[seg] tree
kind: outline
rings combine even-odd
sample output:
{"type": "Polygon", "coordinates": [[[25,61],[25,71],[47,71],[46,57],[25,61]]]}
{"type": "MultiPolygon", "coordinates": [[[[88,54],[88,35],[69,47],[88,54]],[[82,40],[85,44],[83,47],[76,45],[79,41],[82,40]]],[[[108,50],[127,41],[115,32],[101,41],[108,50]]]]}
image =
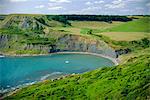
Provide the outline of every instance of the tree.
{"type": "Polygon", "coordinates": [[[91,29],[87,31],[87,34],[92,34],[92,30],[91,29]]]}

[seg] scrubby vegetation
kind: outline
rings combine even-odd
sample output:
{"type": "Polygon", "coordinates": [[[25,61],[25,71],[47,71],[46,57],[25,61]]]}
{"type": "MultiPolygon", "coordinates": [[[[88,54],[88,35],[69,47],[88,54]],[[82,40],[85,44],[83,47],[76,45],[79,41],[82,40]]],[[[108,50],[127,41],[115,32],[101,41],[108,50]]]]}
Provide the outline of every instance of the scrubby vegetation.
{"type": "Polygon", "coordinates": [[[80,100],[87,99],[115,99],[144,100],[149,99],[150,91],[149,81],[150,79],[150,69],[149,71],[150,65],[150,55],[142,55],[137,57],[129,59],[127,63],[123,65],[118,66],[99,69],[79,75],[70,75],[63,79],[51,81],[49,80],[43,82],[27,87],[20,90],[16,93],[11,96],[6,98],[7,99],[13,99],[17,100],[22,99],[76,99],[80,100]]]}
{"type": "Polygon", "coordinates": [[[53,15],[49,15],[46,17],[50,20],[55,20],[60,22],[64,24],[64,27],[66,25],[70,25],[71,27],[71,24],[65,16],[54,15],[52,16],[53,15]]]}

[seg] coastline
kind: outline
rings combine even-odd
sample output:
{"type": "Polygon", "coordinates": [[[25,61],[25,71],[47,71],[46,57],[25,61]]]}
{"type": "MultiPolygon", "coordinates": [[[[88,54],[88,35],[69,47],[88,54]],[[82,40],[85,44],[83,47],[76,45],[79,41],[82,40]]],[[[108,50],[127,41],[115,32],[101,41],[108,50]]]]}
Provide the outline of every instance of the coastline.
{"type": "Polygon", "coordinates": [[[95,53],[85,52],[58,52],[54,53],[50,53],[53,54],[81,54],[92,55],[105,58],[111,60],[115,65],[115,66],[119,65],[119,62],[117,58],[113,58],[108,56],[106,56],[102,54],[95,53]]]}
{"type": "MultiPolygon", "coordinates": [[[[42,54],[32,54],[34,55],[29,54],[17,55],[3,55],[1,56],[8,57],[25,57],[40,56],[45,56],[59,54],[81,54],[92,55],[105,58],[111,60],[114,64],[115,66],[119,65],[118,59],[116,58],[112,58],[108,56],[101,54],[86,52],[54,52],[56,53],[42,54]]],[[[31,85],[36,83],[37,82],[34,83],[30,84],[32,83],[28,83],[28,85],[26,85],[20,86],[11,91],[9,91],[7,95],[7,92],[6,95],[3,95],[5,96],[1,98],[4,98],[13,94],[16,93],[16,92],[24,87],[31,85]]],[[[73,74],[70,74],[66,76],[72,75],[73,74]]],[[[40,80],[39,82],[41,82],[40,80]]]]}
{"type": "Polygon", "coordinates": [[[119,59],[110,57],[105,55],[96,53],[86,52],[53,52],[55,53],[43,54],[22,54],[18,55],[14,54],[13,55],[7,54],[2,55],[3,57],[1,58],[6,57],[30,57],[34,56],[32,57],[36,56],[34,57],[39,56],[46,56],[56,54],[84,54],[97,56],[105,58],[111,60],[115,65],[115,66],[119,65],[119,59]]]}

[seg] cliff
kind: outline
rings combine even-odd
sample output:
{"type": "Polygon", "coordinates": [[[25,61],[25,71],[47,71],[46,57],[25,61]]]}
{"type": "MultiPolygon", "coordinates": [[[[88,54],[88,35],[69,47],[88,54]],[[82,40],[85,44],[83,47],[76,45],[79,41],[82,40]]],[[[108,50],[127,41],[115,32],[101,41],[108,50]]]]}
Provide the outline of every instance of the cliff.
{"type": "Polygon", "coordinates": [[[102,54],[115,58],[116,56],[115,51],[107,45],[104,41],[95,39],[87,36],[83,36],[77,35],[68,34],[58,31],[53,30],[53,27],[58,27],[62,25],[62,23],[60,22],[48,19],[46,16],[42,15],[10,15],[5,17],[5,19],[1,22],[0,27],[0,50],[2,54],[29,54],[27,53],[33,54],[31,53],[39,54],[57,52],[68,51],[85,52],[89,52],[102,54]]]}
{"type": "Polygon", "coordinates": [[[16,52],[20,50],[20,51],[27,50],[31,50],[40,51],[40,53],[44,52],[45,53],[62,52],[67,51],[85,52],[89,52],[103,54],[107,56],[109,56],[115,58],[116,56],[115,51],[111,48],[104,42],[99,40],[93,39],[88,38],[90,37],[85,37],[78,35],[74,35],[66,34],[58,38],[57,41],[51,44],[45,44],[39,43],[35,44],[31,43],[20,43],[19,40],[21,41],[23,37],[16,35],[1,34],[0,37],[0,50],[6,52],[5,50],[7,50],[16,51],[16,52]]]}

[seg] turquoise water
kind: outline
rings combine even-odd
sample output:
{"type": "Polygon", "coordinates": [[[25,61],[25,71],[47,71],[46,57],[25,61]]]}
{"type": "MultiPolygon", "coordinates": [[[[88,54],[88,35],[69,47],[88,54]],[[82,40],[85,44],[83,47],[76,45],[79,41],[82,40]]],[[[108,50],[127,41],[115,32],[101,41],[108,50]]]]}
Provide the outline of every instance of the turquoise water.
{"type": "Polygon", "coordinates": [[[56,54],[54,55],[45,56],[29,57],[8,57],[0,58],[0,85],[1,85],[0,89],[6,89],[12,87],[13,87],[27,83],[37,81],[43,80],[49,78],[54,78],[61,75],[75,73],[82,73],[88,71],[93,70],[97,68],[107,66],[111,66],[115,64],[111,61],[105,58],[100,57],[91,55],[77,54],[56,54]]]}

